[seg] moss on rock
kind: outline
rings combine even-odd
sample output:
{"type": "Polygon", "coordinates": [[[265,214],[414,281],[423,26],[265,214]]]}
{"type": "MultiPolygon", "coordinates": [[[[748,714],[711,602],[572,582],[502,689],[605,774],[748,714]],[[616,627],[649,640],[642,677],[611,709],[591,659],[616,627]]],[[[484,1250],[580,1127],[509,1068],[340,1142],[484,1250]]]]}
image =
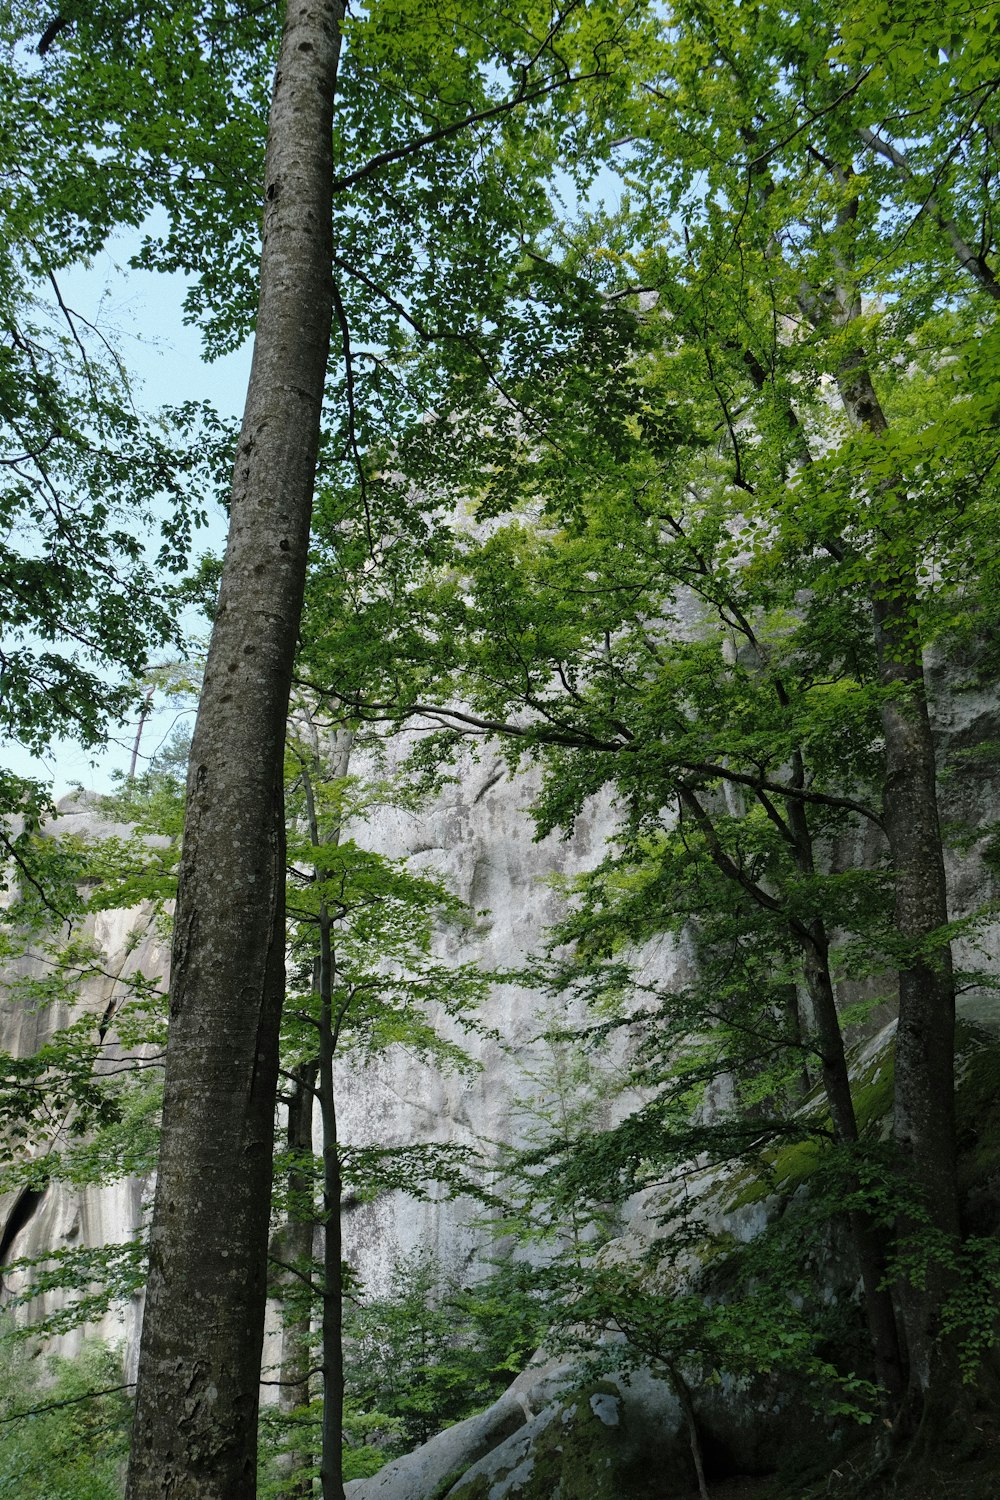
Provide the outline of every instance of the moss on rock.
{"type": "Polygon", "coordinates": [[[649,1434],[630,1434],[625,1402],[617,1386],[609,1381],[598,1381],[585,1386],[561,1404],[550,1408],[494,1455],[476,1465],[448,1494],[448,1500],[662,1500],[664,1473],[650,1459],[649,1434]]]}

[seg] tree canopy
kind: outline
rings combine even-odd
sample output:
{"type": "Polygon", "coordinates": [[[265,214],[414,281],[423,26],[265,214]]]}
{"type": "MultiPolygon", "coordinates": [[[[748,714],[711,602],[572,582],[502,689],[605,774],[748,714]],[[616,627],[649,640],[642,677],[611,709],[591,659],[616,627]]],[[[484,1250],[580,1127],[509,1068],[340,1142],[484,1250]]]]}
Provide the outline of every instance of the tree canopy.
{"type": "MultiPolygon", "coordinates": [[[[825,1152],[864,1290],[870,1375],[898,1447],[989,1402],[990,1372],[971,1363],[954,1079],[956,991],[986,982],[969,948],[991,911],[948,909],[946,776],[934,730],[945,677],[985,684],[995,675],[998,341],[996,224],[1000,6],[844,0],[482,5],[294,0],[287,6],[69,7],[47,26],[17,6],[6,17],[4,114],[17,149],[5,178],[9,242],[0,279],[5,614],[0,705],[9,732],[37,746],[68,726],[91,744],[136,693],[120,674],[176,635],[175,600],[200,594],[214,623],[189,777],[174,953],[164,1134],[131,1500],[171,1478],[191,1498],[250,1489],[286,937],[285,747],[291,686],[336,725],[422,726],[412,772],[433,786],[468,739],[500,743],[512,768],[538,765],[537,830],[569,834],[594,798],[614,806],[614,845],[573,890],[541,977],[593,1006],[591,1038],[631,1028],[646,1106],[595,1143],[558,1142],[553,1192],[601,1199],[694,1147],[723,1152],[748,1133],[825,1152]],[[190,277],[186,308],[214,354],[256,335],[248,410],[234,456],[229,550],[179,589],[206,489],[218,486],[225,437],[211,416],[187,407],[156,424],[135,413],[121,361],[65,303],[58,277],[124,225],[144,232],[139,263],[190,277]],[[849,1073],[852,1031],[881,1005],[898,1010],[888,1157],[849,1073]],[[699,978],[669,999],[645,993],[635,968],[644,944],[665,932],[692,943],[699,978]],[[731,1107],[715,1136],[697,1116],[709,1083],[731,1075],[731,1107]],[[219,1338],[204,1346],[204,1314],[180,1296],[197,1269],[219,1338]],[[190,1410],[179,1423],[167,1369],[185,1369],[190,1410]],[[231,1127],[213,1139],[205,1123],[220,1099],[231,1127]]],[[[426,936],[426,909],[448,910],[446,894],[340,840],[337,806],[321,831],[311,760],[299,756],[287,803],[306,827],[288,907],[319,1008],[285,1014],[323,1042],[292,1059],[301,1084],[331,1061],[335,1013],[377,1036],[418,1033],[413,990],[442,978],[430,964],[379,988],[371,1006],[337,989],[354,945],[378,947],[384,981],[426,936]]],[[[326,1294],[338,1274],[339,1162],[325,1153],[326,1294]]],[[[22,866],[38,821],[36,793],[22,834],[7,841],[22,866]]],[[[89,1107],[85,1051],[63,1086],[89,1107]]],[[[683,1404],[682,1350],[660,1341],[683,1404]]],[[[572,1295],[605,1298],[601,1274],[572,1295]]]]}

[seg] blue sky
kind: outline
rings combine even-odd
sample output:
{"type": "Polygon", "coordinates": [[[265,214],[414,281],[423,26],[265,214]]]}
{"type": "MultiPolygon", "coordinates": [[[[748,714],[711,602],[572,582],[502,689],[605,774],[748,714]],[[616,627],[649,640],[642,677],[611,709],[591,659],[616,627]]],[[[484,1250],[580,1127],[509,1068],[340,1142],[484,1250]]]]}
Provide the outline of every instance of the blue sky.
{"type": "MultiPolygon", "coordinates": [[[[87,268],[78,268],[60,275],[60,287],[66,304],[100,328],[120,352],[134,382],[137,404],[148,411],[189,399],[208,399],[225,415],[237,416],[242,413],[250,362],[250,345],[209,365],[203,360],[199,330],[184,324],[182,307],[185,285],[183,278],[129,269],[128,260],[140,237],[120,238],[87,268]]],[[[89,753],[70,741],[56,741],[43,759],[33,757],[11,745],[3,758],[11,770],[51,782],[56,799],[78,784],[101,791],[110,790],[113,773],[129,769],[135,725],[118,730],[106,747],[89,753]]],[[[180,708],[175,704],[157,707],[144,728],[141,750],[150,755],[171,732],[180,708]]],[[[225,538],[224,517],[217,512],[208,531],[199,532],[199,546],[222,549],[225,538]]]]}

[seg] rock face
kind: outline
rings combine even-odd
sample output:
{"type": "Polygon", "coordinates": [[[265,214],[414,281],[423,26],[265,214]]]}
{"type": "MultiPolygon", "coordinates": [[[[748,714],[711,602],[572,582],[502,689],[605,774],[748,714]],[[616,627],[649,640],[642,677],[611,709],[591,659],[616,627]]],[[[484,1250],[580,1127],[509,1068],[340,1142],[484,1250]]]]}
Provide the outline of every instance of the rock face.
{"type": "MultiPolygon", "coordinates": [[[[89,1014],[103,1038],[101,1069],[114,1072],[125,1054],[116,1040],[115,1013],[128,1001],[130,977],[140,974],[150,979],[166,978],[170,946],[155,912],[148,906],[94,913],[73,935],[99,955],[76,988],[72,1007],[63,1000],[44,1006],[29,1003],[16,991],[19,978],[45,978],[52,966],[44,944],[39,943],[5,971],[0,996],[0,1049],[18,1058],[32,1055],[62,1028],[89,1014]]],[[[0,1197],[0,1267],[50,1251],[62,1252],[118,1244],[132,1239],[140,1227],[149,1183],[125,1175],[107,1185],[78,1188],[56,1181],[38,1191],[26,1186],[0,1197]]],[[[89,1335],[123,1346],[130,1371],[137,1352],[141,1313],[141,1298],[118,1305],[86,1328],[75,1328],[53,1340],[54,1351],[71,1357],[89,1335]]],[[[59,817],[49,830],[53,836],[126,837],[131,830],[105,821],[92,801],[85,796],[63,799],[59,817]]],[[[66,1304],[65,1294],[55,1290],[38,1297],[18,1314],[30,1321],[50,1316],[66,1304]]],[[[24,1273],[0,1273],[0,1294],[5,1302],[25,1286],[24,1273]]],[[[62,1122],[56,1144],[66,1142],[73,1117],[69,1114],[62,1122]]],[[[148,1047],[138,1054],[152,1062],[148,1047]]]]}
{"type": "MultiPolygon", "coordinates": [[[[615,823],[608,804],[591,806],[568,841],[553,835],[535,843],[529,811],[531,779],[511,780],[504,762],[487,754],[481,761],[465,760],[434,802],[420,813],[383,810],[362,829],[347,829],[366,847],[442,877],[477,916],[476,926],[444,929],[435,936],[436,957],[457,965],[474,962],[494,971],[518,968],[541,946],[547,928],[560,916],[564,902],[552,885],[553,875],[572,877],[600,860],[615,823]]],[[[340,1065],[338,1114],[345,1140],[397,1144],[419,1140],[475,1146],[523,1140],[526,1120],[517,1100],[533,1087],[521,1070],[544,1065],[546,1051],[536,1040],[551,1017],[542,1015],[542,995],[514,984],[495,985],[482,1021],[498,1038],[461,1037],[481,1068],[471,1075],[443,1074],[425,1066],[399,1047],[357,1069],[348,1060],[340,1065]]],[[[381,1292],[393,1258],[423,1246],[436,1254],[445,1269],[461,1275],[482,1243],[482,1231],[469,1226],[476,1213],[468,1203],[419,1203],[390,1194],[350,1210],[345,1219],[346,1251],[373,1292],[381,1292]]],[[[673,948],[666,943],[653,962],[668,983],[673,948]]]]}

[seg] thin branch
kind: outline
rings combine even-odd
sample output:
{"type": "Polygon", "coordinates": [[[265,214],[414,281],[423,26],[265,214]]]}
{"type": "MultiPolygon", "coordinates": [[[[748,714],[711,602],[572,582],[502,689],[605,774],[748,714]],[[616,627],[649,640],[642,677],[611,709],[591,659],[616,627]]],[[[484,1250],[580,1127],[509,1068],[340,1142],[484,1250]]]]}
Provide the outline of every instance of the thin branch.
{"type": "MultiPolygon", "coordinates": [[[[295,1276],[301,1281],[316,1295],[321,1297],[326,1295],[325,1291],[311,1277],[292,1264],[284,1261],[275,1256],[268,1254],[268,1263],[275,1266],[295,1276]]],[[[261,1382],[264,1383],[279,1384],[282,1382],[261,1382]]]]}
{"type": "MultiPolygon", "coordinates": [[[[595,750],[611,754],[637,752],[641,746],[624,726],[619,726],[621,738],[608,740],[581,730],[551,729],[543,725],[521,723],[487,718],[450,707],[418,704],[394,711],[389,704],[352,705],[371,720],[423,717],[438,722],[445,728],[463,724],[487,734],[518,739],[530,739],[543,744],[595,750]]],[[[870,807],[853,799],[772,780],[766,777],[737,771],[719,763],[678,760],[675,765],[680,772],[722,780],[748,787],[758,795],[762,793],[854,813],[883,828],[882,818],[870,807]]],[[[314,684],[302,684],[322,693],[314,684]]]]}
{"type": "Polygon", "coordinates": [[[677,794],[682,812],[687,811],[704,837],[713,861],[722,873],[739,885],[756,903],[765,909],[784,915],[786,910],[780,901],[765,890],[725,851],[711,818],[690,787],[680,785],[677,794]]]}
{"type": "Polygon", "coordinates": [[[523,86],[509,99],[487,108],[472,113],[459,120],[431,131],[401,146],[378,153],[363,166],[341,178],[335,179],[332,185],[335,194],[376,173],[389,164],[417,154],[426,147],[455,135],[472,125],[496,118],[522,105],[532,103],[551,94],[561,88],[606,77],[604,70],[595,70],[590,73],[562,78],[531,91],[524,91],[523,86]]]}
{"type": "MultiPolygon", "coordinates": [[[[963,238],[953,218],[946,216],[933,190],[924,199],[918,210],[918,218],[921,213],[932,214],[938,225],[947,236],[960,263],[992,298],[1000,301],[1000,282],[986,262],[984,254],[977,254],[963,238]]],[[[905,155],[891,142],[886,140],[868,127],[859,127],[857,133],[867,146],[891,164],[907,182],[913,181],[914,174],[905,155]]]]}
{"type": "Polygon", "coordinates": [[[40,56],[44,56],[60,33],[72,24],[71,19],[59,15],[47,26],[38,43],[37,51],[40,56]]]}
{"type": "Polygon", "coordinates": [[[4,832],[0,829],[0,844],[6,851],[18,868],[23,876],[34,889],[39,896],[44,906],[63,922],[70,923],[72,919],[52,903],[44,889],[35,878],[13,843],[4,832]]]}
{"type": "Polygon", "coordinates": [[[110,1387],[88,1392],[80,1396],[63,1399],[31,1408],[0,1418],[0,1425],[4,1425],[50,1411],[59,1409],[121,1391],[134,1389],[135,1382],[126,1382],[110,1387]]]}
{"type": "Polygon", "coordinates": [[[755,791],[757,799],[771,822],[775,825],[783,839],[794,849],[798,849],[798,843],[788,825],[765,791],[757,787],[755,791]]]}
{"type": "Polygon", "coordinates": [[[776,142],[761,153],[747,162],[747,173],[752,176],[754,170],[764,165],[773,157],[819,120],[836,109],[859,89],[873,70],[874,65],[870,65],[862,71],[858,78],[822,109],[808,112],[809,118],[801,123],[783,140],[776,142]]]}
{"type": "Polygon", "coordinates": [[[806,803],[832,807],[855,813],[874,823],[879,828],[883,827],[882,819],[873,809],[852,799],[770,780],[766,777],[733,771],[727,767],[709,762],[699,763],[682,763],[682,769],[697,774],[715,777],[747,786],[759,794],[760,791],[806,803]]]}
{"type": "Polygon", "coordinates": [[[63,314],[72,336],[80,352],[87,381],[93,398],[99,433],[101,429],[100,410],[101,403],[88,355],[77,330],[74,315],[65,303],[57,279],[50,269],[46,275],[52,287],[58,304],[63,314]]]}
{"type": "Polygon", "coordinates": [[[296,1378],[285,1380],[260,1380],[259,1384],[264,1386],[277,1387],[302,1385],[309,1379],[323,1372],[323,1366],[314,1366],[302,1375],[296,1378]]]}
{"type": "Polygon", "coordinates": [[[40,457],[51,445],[55,441],[63,435],[57,427],[44,441],[40,446],[34,449],[30,449],[22,455],[15,458],[6,458],[0,459],[0,464],[9,467],[16,468],[27,461],[37,461],[40,457]]]}
{"type": "Polygon", "coordinates": [[[366,478],[357,438],[357,416],[354,389],[353,361],[348,321],[339,289],[334,281],[332,288],[332,296],[335,313],[340,327],[345,368],[345,381],[347,405],[348,443],[353,457],[359,485],[359,491],[365,514],[365,526],[370,554],[374,556],[374,543],[366,478]]]}

